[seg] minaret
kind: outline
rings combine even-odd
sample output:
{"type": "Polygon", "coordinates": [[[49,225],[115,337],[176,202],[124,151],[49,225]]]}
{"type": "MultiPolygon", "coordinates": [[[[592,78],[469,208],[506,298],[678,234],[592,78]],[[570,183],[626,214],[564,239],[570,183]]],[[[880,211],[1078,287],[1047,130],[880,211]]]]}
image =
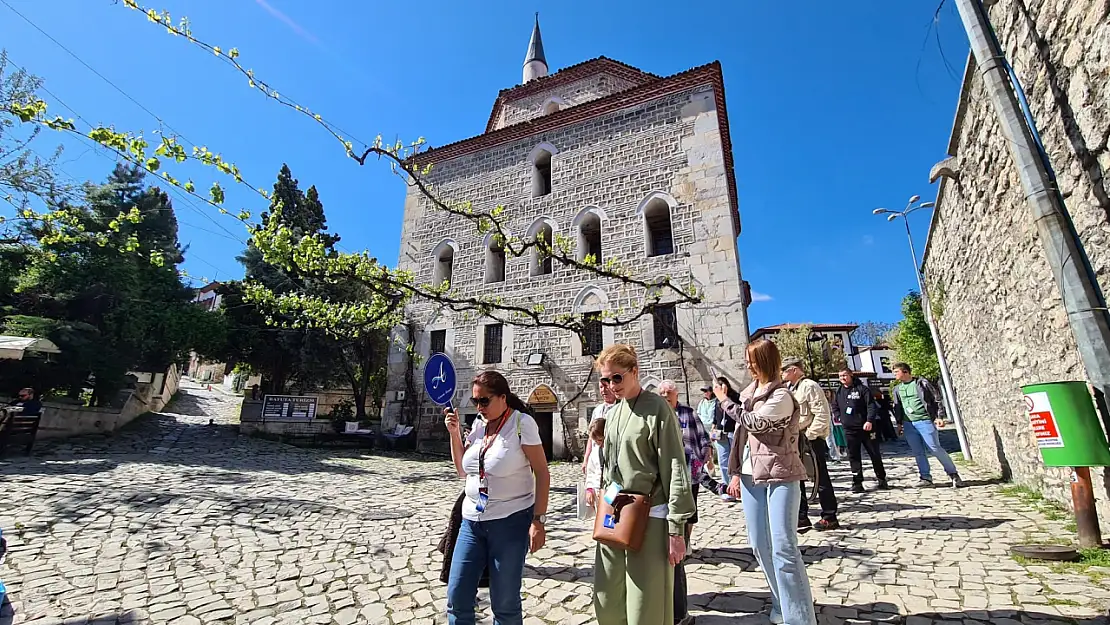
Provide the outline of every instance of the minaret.
{"type": "Polygon", "coordinates": [[[537,12],[536,14],[535,23],[523,67],[523,83],[526,83],[534,79],[543,77],[548,75],[548,67],[544,53],[540,31],[537,12]]]}

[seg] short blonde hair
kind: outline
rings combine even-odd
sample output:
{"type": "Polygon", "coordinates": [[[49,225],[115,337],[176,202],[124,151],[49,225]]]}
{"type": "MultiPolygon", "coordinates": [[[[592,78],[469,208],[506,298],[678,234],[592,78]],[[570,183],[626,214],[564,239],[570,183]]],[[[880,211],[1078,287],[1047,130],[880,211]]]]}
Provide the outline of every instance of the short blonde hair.
{"type": "Polygon", "coordinates": [[[630,370],[638,366],[638,361],[636,353],[632,346],[625,344],[615,344],[607,347],[597,356],[595,363],[596,368],[600,369],[604,364],[612,364],[630,370]]]}

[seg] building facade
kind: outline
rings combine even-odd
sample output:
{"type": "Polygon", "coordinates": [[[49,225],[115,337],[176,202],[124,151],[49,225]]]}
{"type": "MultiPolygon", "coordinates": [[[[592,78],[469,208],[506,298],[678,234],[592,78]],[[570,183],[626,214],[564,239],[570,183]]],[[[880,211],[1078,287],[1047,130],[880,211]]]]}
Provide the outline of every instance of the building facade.
{"type": "MultiPolygon", "coordinates": [[[[226,363],[204,361],[196,352],[191,352],[189,361],[184,375],[201,382],[218,384],[222,383],[227,372],[226,363]]],[[[196,294],[192,301],[207,311],[214,311],[219,310],[222,297],[218,291],[219,282],[212,282],[196,290],[196,294]]]]}
{"type": "MultiPolygon", "coordinates": [[[[923,261],[926,285],[974,461],[1062,503],[1070,506],[1071,471],[1044,467],[1023,400],[1022,386],[1035,383],[1087,379],[1067,314],[1044,253],[1010,150],[973,58],[966,67],[947,158],[932,171],[941,182],[923,261]]],[[[1110,14],[1104,1],[1085,0],[1063,3],[1028,0],[992,4],[988,13],[1007,58],[1019,79],[1078,237],[1086,251],[1103,293],[1110,287],[1110,191],[1105,176],[1110,169],[1110,14]]],[[[1096,500],[1105,533],[1110,527],[1110,470],[1094,469],[1096,500]]]]}
{"type": "MultiPolygon", "coordinates": [[[[571,331],[514,324],[492,317],[456,312],[430,301],[413,301],[405,310],[409,324],[395,333],[398,344],[412,342],[419,357],[442,351],[454,359],[460,382],[455,405],[472,416],[469,381],[482,369],[494,368],[506,374],[515,392],[534,407],[550,457],[577,456],[581,430],[590,411],[599,401],[593,356],[605,345],[628,342],[638,350],[645,387],[671,377],[696,403],[700,384],[718,373],[743,381],[749,292],[741,277],[737,244],[740,226],[721,68],[717,62],[663,78],[607,58],[596,58],[549,75],[537,22],[523,68],[524,83],[498,94],[484,134],[424,152],[418,162],[435,165],[428,177],[440,199],[471,202],[477,212],[502,206],[512,234],[523,239],[567,237],[580,259],[592,254],[602,262],[612,259],[638,279],[670,276],[676,283],[696,285],[703,298],[698,305],[661,305],[654,313],[618,327],[594,325],[585,344],[571,331]]],[[[640,289],[544,258],[533,248],[520,258],[508,255],[471,223],[438,210],[418,191],[411,188],[405,203],[399,267],[431,285],[447,281],[460,296],[501,297],[507,304],[542,304],[549,313],[587,314],[642,308],[646,294],[640,289]]],[[[392,353],[383,427],[400,421],[416,425],[423,448],[435,448],[447,439],[440,409],[424,397],[421,363],[399,348],[392,353]]]]}

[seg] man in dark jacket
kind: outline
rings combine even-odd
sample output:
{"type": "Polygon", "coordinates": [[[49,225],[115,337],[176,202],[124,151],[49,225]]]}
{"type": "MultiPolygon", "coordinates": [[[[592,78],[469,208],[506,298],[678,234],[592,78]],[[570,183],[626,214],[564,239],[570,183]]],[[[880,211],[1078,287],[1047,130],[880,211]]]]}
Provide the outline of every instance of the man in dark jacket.
{"type": "Polygon", "coordinates": [[[885,490],[889,488],[878,441],[876,437],[879,417],[878,410],[874,408],[870,390],[847,369],[842,369],[838,375],[842,385],[838,390],[832,406],[833,416],[838,418],[844,428],[853,480],[853,492],[860,493],[864,492],[861,448],[866,450],[871,460],[879,489],[885,490]]]}

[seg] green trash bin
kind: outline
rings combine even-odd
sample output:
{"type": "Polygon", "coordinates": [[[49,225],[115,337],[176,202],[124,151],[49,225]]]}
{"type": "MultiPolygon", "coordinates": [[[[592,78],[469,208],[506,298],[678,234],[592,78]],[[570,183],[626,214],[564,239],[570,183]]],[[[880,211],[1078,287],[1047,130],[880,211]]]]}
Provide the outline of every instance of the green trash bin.
{"type": "Polygon", "coordinates": [[[1053,467],[1075,467],[1110,466],[1110,452],[1087,383],[1079,381],[1045,383],[1023,386],[1024,401],[1044,464],[1053,467]]]}

